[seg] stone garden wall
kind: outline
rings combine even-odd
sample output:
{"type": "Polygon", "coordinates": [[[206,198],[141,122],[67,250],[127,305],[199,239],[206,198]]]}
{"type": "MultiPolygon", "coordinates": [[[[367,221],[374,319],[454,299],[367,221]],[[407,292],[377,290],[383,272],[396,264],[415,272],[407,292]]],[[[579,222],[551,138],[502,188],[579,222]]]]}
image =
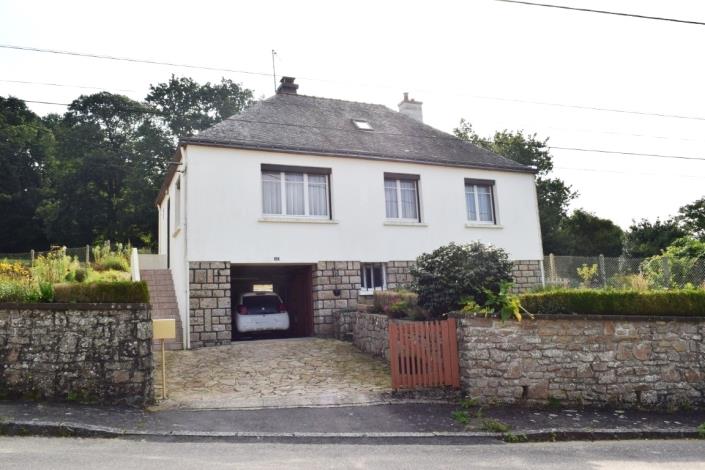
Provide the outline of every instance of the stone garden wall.
{"type": "Polygon", "coordinates": [[[389,359],[388,324],[389,320],[386,315],[370,314],[368,313],[349,311],[334,312],[334,334],[337,339],[352,341],[355,346],[362,351],[378,357],[389,359]]]}
{"type": "Polygon", "coordinates": [[[232,329],[230,267],[230,262],[189,262],[189,269],[190,344],[190,348],[199,348],[205,346],[212,346],[230,344],[232,337],[232,329]]]}
{"type": "Polygon", "coordinates": [[[691,318],[597,317],[558,316],[554,315],[520,322],[478,318],[459,317],[458,326],[461,378],[462,386],[467,393],[483,402],[542,404],[557,400],[562,404],[579,405],[660,406],[705,405],[705,321],[691,318]]]}
{"type": "Polygon", "coordinates": [[[89,401],[143,405],[153,402],[152,324],[149,306],[145,304],[0,304],[0,397],[13,398],[89,401]]]}

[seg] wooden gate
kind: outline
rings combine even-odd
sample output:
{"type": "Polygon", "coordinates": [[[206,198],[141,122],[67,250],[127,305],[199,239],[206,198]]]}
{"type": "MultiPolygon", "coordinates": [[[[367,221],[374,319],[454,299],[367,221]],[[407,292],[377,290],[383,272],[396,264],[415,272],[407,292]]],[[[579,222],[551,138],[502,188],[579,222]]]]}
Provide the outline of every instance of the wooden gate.
{"type": "Polygon", "coordinates": [[[459,364],[456,330],[456,322],[454,318],[440,321],[414,322],[389,321],[389,342],[392,379],[393,389],[409,389],[448,386],[459,388],[459,364]]]}

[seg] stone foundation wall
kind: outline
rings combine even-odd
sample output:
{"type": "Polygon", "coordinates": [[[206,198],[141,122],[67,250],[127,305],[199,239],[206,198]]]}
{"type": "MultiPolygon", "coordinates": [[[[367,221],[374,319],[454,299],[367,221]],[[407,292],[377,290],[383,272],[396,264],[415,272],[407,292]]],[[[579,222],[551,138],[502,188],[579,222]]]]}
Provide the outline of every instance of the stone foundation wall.
{"type": "Polygon", "coordinates": [[[190,348],[227,344],[231,343],[232,333],[230,266],[230,262],[189,262],[190,348]]]}
{"type": "Polygon", "coordinates": [[[391,261],[386,264],[385,268],[386,274],[386,283],[388,289],[403,289],[408,288],[412,281],[410,270],[415,263],[414,261],[391,261]]]}
{"type": "Polygon", "coordinates": [[[334,335],[333,314],[337,311],[356,308],[358,295],[361,286],[360,275],[360,261],[320,261],[314,269],[313,274],[313,296],[314,334],[321,336],[330,336],[334,335]]]}
{"type": "Polygon", "coordinates": [[[154,396],[152,348],[152,326],[149,305],[143,304],[0,304],[0,397],[56,400],[89,401],[112,404],[122,403],[140,405],[152,403],[154,396]]]}
{"type": "Polygon", "coordinates": [[[355,346],[362,351],[389,360],[388,326],[389,320],[387,316],[383,315],[358,312],[344,311],[334,313],[334,332],[337,339],[352,341],[355,346]]]}
{"type": "Polygon", "coordinates": [[[549,399],[557,399],[563,404],[580,405],[658,406],[663,407],[688,405],[705,406],[705,321],[696,319],[575,317],[543,316],[537,319],[518,322],[479,318],[459,318],[458,328],[461,380],[464,391],[484,403],[495,401],[505,403],[546,404],[549,399]]]}
{"type": "Polygon", "coordinates": [[[514,280],[513,290],[516,292],[524,292],[542,286],[543,282],[542,279],[543,275],[541,267],[542,261],[536,260],[518,260],[513,262],[512,276],[514,280]]]}

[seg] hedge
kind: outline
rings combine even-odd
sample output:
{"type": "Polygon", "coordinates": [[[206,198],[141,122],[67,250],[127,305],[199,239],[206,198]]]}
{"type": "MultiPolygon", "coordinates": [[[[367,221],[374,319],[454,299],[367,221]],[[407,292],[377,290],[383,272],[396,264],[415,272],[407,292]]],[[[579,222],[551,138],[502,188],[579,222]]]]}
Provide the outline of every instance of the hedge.
{"type": "Polygon", "coordinates": [[[137,282],[127,281],[120,281],[118,282],[76,283],[58,284],[54,286],[54,301],[61,303],[149,303],[149,293],[147,285],[144,281],[137,282]]]}
{"type": "Polygon", "coordinates": [[[524,294],[520,296],[521,305],[528,311],[535,314],[582,314],[605,315],[653,315],[676,316],[705,316],[705,290],[687,289],[681,290],[651,291],[600,290],[592,289],[562,289],[535,293],[524,294]]]}

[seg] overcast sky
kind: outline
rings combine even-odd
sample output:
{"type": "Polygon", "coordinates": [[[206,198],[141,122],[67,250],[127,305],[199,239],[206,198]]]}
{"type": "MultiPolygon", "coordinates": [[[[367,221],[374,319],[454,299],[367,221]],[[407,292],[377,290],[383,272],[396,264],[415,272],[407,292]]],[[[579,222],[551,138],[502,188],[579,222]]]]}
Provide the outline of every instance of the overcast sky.
{"type": "MultiPolygon", "coordinates": [[[[0,0],[0,43],[227,68],[261,74],[227,73],[0,49],[0,94],[31,100],[65,103],[94,89],[11,83],[7,80],[90,86],[143,99],[150,84],[166,81],[172,73],[205,82],[225,76],[255,90],[257,98],[273,93],[271,49],[277,49],[276,73],[295,76],[303,94],[385,104],[395,110],[404,90],[423,103],[425,122],[449,133],[464,116],[483,136],[500,129],[520,129],[546,139],[554,146],[705,158],[705,27],[477,0],[453,3],[440,1],[385,3],[380,1],[326,2],[287,1],[233,2],[123,1],[119,2],[0,0]],[[696,117],[701,119],[679,119],[522,103],[506,99],[557,103],[696,117]]],[[[705,195],[705,162],[553,149],[557,175],[581,193],[572,207],[586,209],[627,227],[632,219],[666,217],[676,213],[679,207],[705,195]]],[[[560,4],[701,21],[705,21],[705,2],[694,0],[554,0],[560,4]]],[[[63,112],[62,106],[29,104],[36,113],[63,112]]]]}

